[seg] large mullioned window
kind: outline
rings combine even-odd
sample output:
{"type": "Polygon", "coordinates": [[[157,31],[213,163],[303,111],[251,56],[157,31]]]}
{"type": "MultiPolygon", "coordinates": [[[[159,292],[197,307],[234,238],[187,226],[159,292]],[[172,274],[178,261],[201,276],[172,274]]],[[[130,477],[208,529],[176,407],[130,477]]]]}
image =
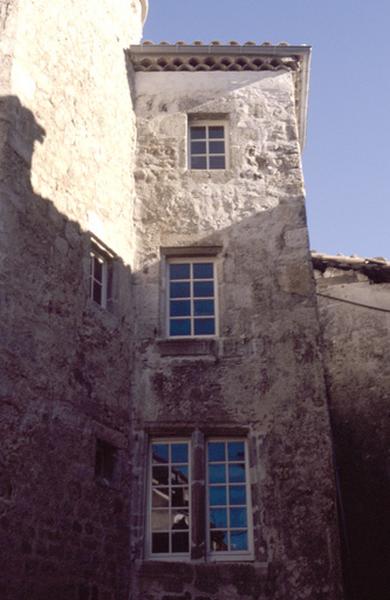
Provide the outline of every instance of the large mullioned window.
{"type": "Polygon", "coordinates": [[[215,262],[209,259],[173,259],[168,262],[168,336],[173,337],[187,337],[212,336],[216,335],[216,291],[215,262]]]}
{"type": "Polygon", "coordinates": [[[192,478],[193,464],[197,455],[192,453],[191,439],[152,439],[150,446],[149,475],[149,494],[148,521],[149,525],[148,546],[148,558],[171,560],[187,560],[191,558],[192,532],[201,530],[202,545],[206,550],[205,558],[212,560],[247,560],[252,558],[252,533],[247,441],[239,438],[209,439],[205,446],[205,462],[197,466],[198,475],[203,472],[201,480],[205,482],[199,495],[199,476],[194,484],[198,486],[193,502],[192,478]],[[195,514],[201,522],[193,523],[195,514]]]}

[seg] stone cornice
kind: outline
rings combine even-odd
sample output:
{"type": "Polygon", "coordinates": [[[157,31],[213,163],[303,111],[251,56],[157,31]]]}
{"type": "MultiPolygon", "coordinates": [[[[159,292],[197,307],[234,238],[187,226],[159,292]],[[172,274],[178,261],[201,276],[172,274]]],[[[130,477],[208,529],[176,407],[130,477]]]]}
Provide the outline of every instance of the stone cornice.
{"type": "Polygon", "coordinates": [[[241,45],[233,42],[229,45],[221,45],[218,41],[207,45],[197,42],[191,45],[180,42],[173,44],[163,43],[156,45],[145,41],[143,45],[130,47],[129,53],[135,72],[190,72],[225,71],[290,71],[294,73],[297,114],[301,147],[303,147],[306,135],[306,129],[311,46],[290,46],[284,43],[277,46],[268,44],[258,45],[252,42],[241,45]]]}

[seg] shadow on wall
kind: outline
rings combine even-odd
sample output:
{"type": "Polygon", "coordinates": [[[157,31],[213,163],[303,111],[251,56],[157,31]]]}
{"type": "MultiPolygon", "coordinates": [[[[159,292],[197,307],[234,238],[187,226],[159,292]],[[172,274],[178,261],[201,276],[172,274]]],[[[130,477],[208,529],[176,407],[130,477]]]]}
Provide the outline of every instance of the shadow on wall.
{"type": "MultiPolygon", "coordinates": [[[[35,143],[44,143],[45,132],[33,115],[15,96],[2,96],[0,100],[0,259],[0,359],[1,365],[0,398],[0,565],[0,596],[2,600],[99,600],[128,600],[129,557],[128,550],[129,485],[128,444],[131,361],[131,298],[118,297],[112,311],[104,311],[89,298],[89,259],[91,234],[59,212],[51,200],[34,193],[31,182],[31,165],[35,143]],[[99,440],[115,448],[115,475],[110,481],[97,478],[95,457],[99,440]]],[[[129,290],[131,273],[118,256],[115,261],[116,278],[129,290]]]]}

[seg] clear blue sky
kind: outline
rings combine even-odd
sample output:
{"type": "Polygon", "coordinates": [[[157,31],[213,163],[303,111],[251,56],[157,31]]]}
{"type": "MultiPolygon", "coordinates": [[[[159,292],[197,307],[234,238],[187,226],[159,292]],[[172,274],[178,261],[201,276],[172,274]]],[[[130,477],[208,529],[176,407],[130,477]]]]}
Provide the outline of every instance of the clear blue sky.
{"type": "Polygon", "coordinates": [[[150,10],[143,37],[157,42],[229,40],[279,43],[284,40],[292,44],[308,44],[313,46],[307,143],[304,154],[304,162],[309,228],[312,249],[325,252],[390,257],[390,0],[210,0],[150,0],[150,10]]]}

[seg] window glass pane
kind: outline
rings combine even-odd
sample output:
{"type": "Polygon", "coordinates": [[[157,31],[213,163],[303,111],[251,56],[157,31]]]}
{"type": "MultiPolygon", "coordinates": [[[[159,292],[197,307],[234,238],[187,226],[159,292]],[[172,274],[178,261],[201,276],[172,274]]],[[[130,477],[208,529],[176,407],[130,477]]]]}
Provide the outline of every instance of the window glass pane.
{"type": "Polygon", "coordinates": [[[224,461],[225,459],[225,444],[222,442],[209,442],[208,445],[208,458],[209,462],[224,461]]]}
{"type": "Polygon", "coordinates": [[[168,466],[153,466],[152,469],[152,473],[153,485],[160,486],[168,485],[168,475],[169,471],[168,466]]]}
{"type": "Polygon", "coordinates": [[[194,302],[194,315],[197,316],[201,316],[214,315],[214,301],[212,300],[198,300],[194,302]]]}
{"type": "Polygon", "coordinates": [[[204,282],[202,281],[195,281],[194,284],[194,295],[196,298],[201,297],[213,297],[214,295],[214,283],[211,281],[204,282]]]}
{"type": "Polygon", "coordinates": [[[209,126],[209,137],[215,139],[219,139],[224,138],[224,127],[222,126],[209,126]]]}
{"type": "Polygon", "coordinates": [[[189,520],[188,511],[173,511],[172,514],[172,523],[171,525],[173,530],[188,530],[189,528],[189,520]]]}
{"type": "Polygon", "coordinates": [[[158,553],[169,553],[169,533],[152,533],[152,552],[157,554],[158,553]]]}
{"type": "Polygon", "coordinates": [[[188,487],[178,487],[171,489],[171,501],[173,507],[188,507],[189,503],[189,491],[188,487]]]}
{"type": "Polygon", "coordinates": [[[214,530],[210,532],[210,547],[213,552],[222,551],[228,551],[228,533],[225,531],[216,531],[214,530]]]}
{"type": "Polygon", "coordinates": [[[102,288],[101,284],[96,281],[94,281],[93,284],[93,300],[99,304],[102,304],[102,288]]]}
{"type": "Polygon", "coordinates": [[[224,154],[225,152],[225,143],[222,141],[214,142],[210,141],[209,144],[209,150],[210,154],[224,154]]]}
{"type": "Polygon", "coordinates": [[[152,530],[154,531],[159,530],[163,530],[167,531],[170,529],[169,510],[152,510],[152,530]]]}
{"type": "Polygon", "coordinates": [[[169,450],[168,444],[153,444],[152,446],[152,450],[153,462],[164,463],[168,462],[169,450]]]}
{"type": "Polygon", "coordinates": [[[215,333],[215,324],[214,319],[195,319],[194,324],[194,334],[197,335],[214,335],[215,333]]]}
{"type": "Polygon", "coordinates": [[[227,510],[225,509],[212,509],[209,516],[210,526],[211,529],[219,528],[226,529],[227,527],[227,510]]]}
{"type": "Polygon", "coordinates": [[[211,506],[222,505],[226,505],[227,498],[226,491],[226,487],[224,486],[211,486],[209,490],[210,504],[211,506]]]}
{"type": "Polygon", "coordinates": [[[229,482],[232,483],[245,482],[245,464],[230,464],[229,467],[229,482]]]}
{"type": "Polygon", "coordinates": [[[228,445],[228,455],[229,461],[240,461],[245,460],[245,447],[244,442],[237,441],[235,442],[229,442],[228,445]]]}
{"type": "Polygon", "coordinates": [[[245,486],[230,486],[229,491],[229,496],[230,504],[233,505],[245,505],[246,503],[246,490],[245,486]]]}
{"type": "Polygon", "coordinates": [[[94,260],[94,278],[101,282],[102,282],[103,274],[103,260],[100,259],[95,256],[93,260],[94,260]]]}
{"type": "Polygon", "coordinates": [[[246,508],[234,508],[230,509],[230,527],[233,528],[242,528],[247,526],[247,513],[246,508]]]}
{"type": "Polygon", "coordinates": [[[183,465],[176,465],[172,467],[171,474],[171,483],[174,485],[183,485],[187,483],[188,483],[188,467],[183,465]]]}
{"type": "Polygon", "coordinates": [[[190,316],[191,314],[191,303],[188,299],[188,301],[171,301],[170,304],[170,316],[190,316]]]}
{"type": "Polygon", "coordinates": [[[188,462],[188,444],[184,443],[173,443],[171,447],[171,451],[172,461],[174,463],[184,463],[188,462]]]}
{"type": "Polygon", "coordinates": [[[191,126],[190,129],[190,136],[192,140],[199,139],[205,139],[206,137],[206,127],[202,126],[191,126]]]}
{"type": "Polygon", "coordinates": [[[224,464],[220,464],[216,465],[209,465],[209,483],[226,483],[226,468],[224,464]]]}
{"type": "Polygon", "coordinates": [[[207,161],[206,157],[196,156],[192,156],[191,159],[191,169],[207,169],[207,161]]]}
{"type": "Polygon", "coordinates": [[[209,168],[212,169],[225,169],[225,157],[223,156],[210,156],[209,161],[209,168]]]}
{"type": "Polygon", "coordinates": [[[161,488],[153,488],[152,493],[152,506],[157,508],[161,508],[168,507],[169,505],[169,488],[165,487],[161,488]]]}
{"type": "Polygon", "coordinates": [[[178,533],[173,533],[172,538],[172,552],[175,553],[187,553],[189,550],[189,537],[188,533],[185,533],[182,532],[178,533]]]}
{"type": "Polygon", "coordinates": [[[243,531],[239,532],[231,532],[230,537],[231,550],[234,551],[243,551],[248,549],[248,538],[247,533],[246,531],[243,531]]]}
{"type": "Polygon", "coordinates": [[[213,278],[214,264],[212,263],[194,263],[193,266],[193,275],[194,279],[211,279],[213,278]]]}
{"type": "Polygon", "coordinates": [[[183,319],[179,320],[171,319],[170,322],[170,336],[176,336],[191,335],[191,321],[188,319],[183,319]]]}
{"type": "Polygon", "coordinates": [[[170,280],[182,279],[189,279],[190,275],[190,265],[187,263],[173,263],[169,265],[170,280]]]}
{"type": "Polygon", "coordinates": [[[171,282],[170,285],[170,298],[189,298],[190,296],[190,283],[184,282],[171,282]]]}
{"type": "Polygon", "coordinates": [[[206,142],[202,142],[192,142],[191,145],[191,154],[194,155],[200,154],[205,155],[206,153],[206,142]]]}

